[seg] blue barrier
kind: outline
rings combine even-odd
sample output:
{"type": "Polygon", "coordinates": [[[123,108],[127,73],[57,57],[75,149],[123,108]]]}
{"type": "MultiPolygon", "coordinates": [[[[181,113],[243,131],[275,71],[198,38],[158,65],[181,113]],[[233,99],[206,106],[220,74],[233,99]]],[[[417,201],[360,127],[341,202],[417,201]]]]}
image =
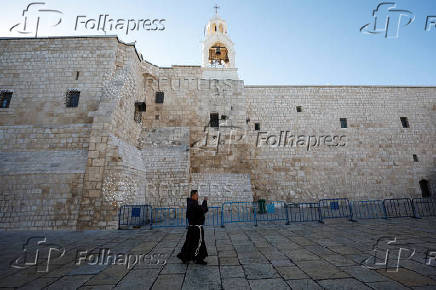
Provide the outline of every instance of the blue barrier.
{"type": "Polygon", "coordinates": [[[383,200],[383,203],[386,210],[386,217],[390,218],[407,217],[416,217],[416,216],[413,204],[411,199],[409,198],[397,198],[395,199],[387,199],[383,200]]]}
{"type": "Polygon", "coordinates": [[[322,223],[324,219],[345,218],[349,218],[353,222],[353,216],[348,198],[335,198],[333,199],[322,199],[319,201],[320,215],[320,222],[322,223]]]}
{"type": "Polygon", "coordinates": [[[266,209],[267,209],[266,213],[257,213],[256,216],[257,222],[278,221],[284,221],[289,222],[286,207],[286,203],[283,201],[272,201],[266,204],[266,209]]]}
{"type": "Polygon", "coordinates": [[[275,205],[273,203],[269,203],[266,205],[266,209],[267,213],[272,214],[276,213],[275,212],[275,205]]]}
{"type": "MultiPolygon", "coordinates": [[[[189,224],[186,218],[186,208],[153,208],[152,213],[152,226],[157,228],[162,227],[185,227],[189,224]]],[[[208,211],[205,215],[205,221],[204,226],[216,226],[220,225],[221,207],[208,207],[208,211]]]]}
{"type": "Polygon", "coordinates": [[[382,200],[366,200],[362,201],[350,201],[351,211],[352,209],[353,218],[360,219],[370,219],[387,218],[385,209],[382,200]]]}
{"type": "MultiPolygon", "coordinates": [[[[205,226],[215,226],[241,222],[252,222],[257,226],[257,222],[284,221],[288,224],[292,222],[303,222],[318,221],[322,223],[324,219],[343,218],[348,218],[353,221],[353,218],[360,219],[394,218],[399,217],[418,217],[436,216],[436,200],[432,199],[418,198],[413,199],[407,198],[376,200],[350,201],[346,198],[335,198],[333,199],[322,199],[318,202],[302,203],[291,203],[287,204],[283,201],[273,201],[266,204],[266,213],[257,213],[257,203],[251,202],[225,202],[219,207],[210,207],[205,216],[205,226]]],[[[119,208],[118,219],[118,228],[133,228],[148,225],[156,227],[187,227],[186,208],[171,208],[167,207],[153,208],[149,205],[124,205],[119,208]]]]}
{"type": "Polygon", "coordinates": [[[221,225],[223,228],[226,223],[250,222],[254,222],[257,227],[257,223],[256,212],[257,210],[256,203],[250,202],[223,202],[221,209],[221,225]]]}
{"type": "Polygon", "coordinates": [[[436,200],[428,198],[416,198],[412,200],[412,203],[415,209],[415,212],[416,216],[421,217],[436,216],[436,200]]]}
{"type": "Polygon", "coordinates": [[[139,227],[144,226],[148,224],[151,226],[152,217],[151,219],[152,207],[149,205],[124,205],[119,208],[118,219],[118,229],[134,227],[139,227]]]}
{"type": "Polygon", "coordinates": [[[187,227],[186,218],[186,208],[177,208],[163,207],[161,208],[152,208],[152,226],[157,228],[162,227],[162,228],[167,227],[187,227]]]}
{"type": "Polygon", "coordinates": [[[214,207],[216,206],[212,207],[208,207],[209,210],[208,211],[205,215],[205,226],[217,226],[221,225],[221,207],[218,206],[214,207]]]}
{"type": "Polygon", "coordinates": [[[291,203],[287,204],[287,206],[288,218],[289,222],[308,222],[319,221],[321,220],[320,215],[320,210],[319,203],[312,202],[314,203],[291,203]]]}

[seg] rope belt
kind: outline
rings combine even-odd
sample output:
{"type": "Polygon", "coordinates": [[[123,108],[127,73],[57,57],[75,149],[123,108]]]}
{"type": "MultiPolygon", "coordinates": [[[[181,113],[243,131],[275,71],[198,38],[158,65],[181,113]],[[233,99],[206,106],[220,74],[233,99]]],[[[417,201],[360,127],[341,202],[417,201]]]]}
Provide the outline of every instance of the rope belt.
{"type": "Polygon", "coordinates": [[[199,230],[199,242],[197,248],[196,248],[194,256],[196,257],[198,255],[202,242],[202,227],[203,229],[202,225],[189,225],[193,227],[197,227],[199,230]]]}

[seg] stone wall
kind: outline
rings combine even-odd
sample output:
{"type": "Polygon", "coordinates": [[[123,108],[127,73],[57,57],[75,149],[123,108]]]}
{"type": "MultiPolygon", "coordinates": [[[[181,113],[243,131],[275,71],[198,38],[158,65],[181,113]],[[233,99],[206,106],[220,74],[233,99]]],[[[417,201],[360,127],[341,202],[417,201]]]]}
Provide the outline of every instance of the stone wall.
{"type": "Polygon", "coordinates": [[[92,123],[88,113],[97,109],[100,99],[105,72],[109,70],[114,60],[117,41],[112,38],[73,38],[35,39],[0,39],[0,90],[9,90],[13,92],[10,108],[0,110],[0,125],[34,125],[92,123]],[[81,92],[78,108],[66,108],[65,103],[66,91],[74,88],[81,92]]]}
{"type": "Polygon", "coordinates": [[[135,102],[143,102],[145,98],[143,73],[148,70],[143,68],[150,65],[140,63],[142,62],[133,45],[123,44],[112,38],[116,44],[113,65],[106,73],[103,82],[102,97],[97,111],[92,113],[93,121],[90,139],[88,158],[84,181],[84,190],[80,205],[80,211],[78,222],[78,229],[104,229],[117,227],[119,207],[125,204],[145,203],[145,169],[141,162],[132,162],[137,158],[142,158],[137,148],[142,125],[134,120],[135,102]]]}
{"type": "Polygon", "coordinates": [[[155,70],[153,66],[141,60],[134,47],[119,42],[116,37],[61,37],[46,39],[0,39],[0,90],[8,90],[13,92],[10,108],[0,109],[0,155],[2,162],[0,169],[0,196],[2,212],[0,228],[65,229],[116,228],[118,207],[125,203],[145,203],[145,171],[141,162],[136,168],[130,161],[139,155],[136,145],[142,126],[134,121],[134,102],[145,100],[143,73],[155,70]],[[67,108],[65,104],[67,90],[80,90],[79,106],[74,108],[67,108]],[[124,194],[121,200],[115,199],[124,194]]]}
{"type": "Polygon", "coordinates": [[[251,180],[249,174],[233,174],[229,173],[225,174],[203,173],[192,173],[192,187],[198,189],[199,193],[201,197],[208,196],[210,206],[221,206],[223,202],[238,201],[253,201],[253,195],[251,185],[251,180]]]}
{"type": "Polygon", "coordinates": [[[206,76],[213,78],[213,71],[196,66],[176,66],[162,69],[145,61],[132,45],[122,43],[115,37],[61,37],[46,39],[0,39],[0,89],[14,92],[9,108],[0,109],[0,229],[116,229],[118,209],[125,204],[151,204],[156,207],[183,206],[191,188],[197,188],[202,196],[208,195],[212,206],[229,200],[250,201],[258,199],[296,201],[314,201],[322,198],[345,197],[352,199],[380,199],[392,197],[417,197],[421,195],[419,180],[428,180],[435,196],[436,87],[389,87],[245,86],[241,80],[201,79],[206,76]],[[80,90],[79,107],[65,108],[66,91],[71,89],[80,90]],[[139,121],[134,119],[136,102],[145,102],[147,106],[139,121]],[[219,128],[211,128],[210,113],[218,113],[219,128]],[[155,103],[155,92],[164,92],[164,104],[155,103]],[[411,128],[403,128],[399,117],[407,117],[411,128]],[[341,128],[340,118],[346,118],[348,128],[341,128]]]}
{"type": "Polygon", "coordinates": [[[392,197],[420,197],[419,180],[426,179],[434,186],[436,177],[434,156],[435,152],[436,126],[435,117],[436,88],[364,87],[246,87],[245,92],[248,103],[248,115],[251,121],[250,129],[251,161],[253,165],[252,180],[256,195],[291,201],[316,200],[321,198],[346,197],[353,199],[380,199],[392,197]],[[262,140],[274,135],[280,138],[280,130],[289,134],[320,137],[324,135],[347,137],[336,146],[317,145],[309,148],[304,144],[296,146],[283,146],[284,132],[281,144],[270,139],[272,145],[268,145],[266,140],[257,142],[257,136],[262,140]],[[407,117],[411,128],[403,128],[399,117],[407,117]],[[347,118],[348,128],[341,129],[340,118],[347,118]],[[260,131],[255,132],[254,125],[257,121],[260,125],[260,131]],[[419,162],[414,162],[413,153],[418,156],[419,162]],[[302,112],[297,112],[296,106],[301,106],[302,112]]]}
{"type": "Polygon", "coordinates": [[[166,128],[144,129],[141,140],[141,154],[143,163],[146,170],[147,189],[146,194],[147,203],[157,207],[176,207],[185,204],[185,200],[189,193],[190,188],[189,177],[190,162],[189,155],[189,128],[181,127],[170,127],[166,128]]]}
{"type": "Polygon", "coordinates": [[[0,108],[0,205],[1,209],[0,227],[7,229],[75,229],[79,212],[79,204],[82,195],[84,174],[87,164],[87,158],[92,119],[88,114],[97,109],[103,84],[103,76],[112,61],[117,41],[109,38],[59,38],[57,39],[24,39],[0,40],[0,90],[7,90],[13,93],[9,108],[0,108]],[[75,108],[66,108],[66,92],[71,89],[80,90],[79,106],[75,108]]]}

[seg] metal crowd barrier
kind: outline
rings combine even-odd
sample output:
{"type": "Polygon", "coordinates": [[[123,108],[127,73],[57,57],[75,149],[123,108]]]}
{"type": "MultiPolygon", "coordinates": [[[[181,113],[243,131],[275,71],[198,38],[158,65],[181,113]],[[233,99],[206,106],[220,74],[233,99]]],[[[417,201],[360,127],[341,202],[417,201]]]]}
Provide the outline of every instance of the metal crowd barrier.
{"type": "Polygon", "coordinates": [[[398,198],[394,199],[387,199],[383,200],[383,204],[386,211],[386,217],[390,218],[407,217],[416,217],[415,210],[411,199],[409,198],[398,198]]]}
{"type": "Polygon", "coordinates": [[[349,218],[349,220],[353,221],[353,215],[351,209],[349,200],[346,198],[335,198],[333,199],[322,199],[319,201],[320,213],[320,222],[322,223],[324,219],[345,218],[349,218]]]}
{"type": "Polygon", "coordinates": [[[173,227],[187,227],[186,216],[186,208],[177,208],[163,207],[161,208],[152,208],[152,226],[157,228],[162,227],[160,228],[173,227]]]}
{"type": "Polygon", "coordinates": [[[415,213],[417,217],[421,217],[436,216],[436,201],[435,199],[425,198],[414,198],[416,199],[412,199],[412,205],[413,205],[415,209],[415,213]]]}
{"type": "Polygon", "coordinates": [[[257,220],[256,216],[257,208],[256,203],[250,202],[223,202],[221,209],[221,226],[224,227],[224,225],[229,223],[246,222],[254,222],[257,227],[257,220]]]}
{"type": "Polygon", "coordinates": [[[286,207],[286,203],[283,201],[272,201],[268,203],[266,203],[266,212],[264,213],[260,213],[258,209],[258,211],[256,215],[257,222],[279,221],[284,221],[289,222],[288,213],[286,207]]]}
{"type": "Polygon", "coordinates": [[[313,202],[311,203],[288,203],[287,205],[288,219],[288,223],[291,222],[306,222],[319,221],[321,220],[320,215],[320,209],[318,201],[317,203],[313,202]]]}
{"type": "MultiPolygon", "coordinates": [[[[322,199],[318,202],[286,203],[282,201],[273,201],[266,204],[266,212],[260,213],[256,202],[224,202],[221,206],[211,207],[205,217],[205,226],[224,226],[224,224],[245,222],[252,223],[257,226],[257,222],[286,221],[286,225],[292,222],[305,222],[318,221],[323,223],[324,219],[347,218],[352,221],[356,219],[368,219],[410,217],[417,218],[431,216],[436,216],[436,200],[428,198],[404,198],[376,200],[350,201],[346,198],[336,198],[332,199],[322,199]]],[[[153,208],[149,205],[122,205],[119,210],[118,228],[135,228],[150,225],[150,229],[154,227],[184,227],[188,225],[186,218],[186,208],[171,208],[167,207],[153,208]]]]}
{"type": "MultiPolygon", "coordinates": [[[[186,216],[186,208],[171,208],[153,208],[152,213],[152,226],[157,228],[174,227],[187,227],[188,223],[186,216]]],[[[204,226],[216,226],[220,225],[221,219],[221,207],[208,207],[208,211],[205,215],[205,221],[204,226]]]]}
{"type": "Polygon", "coordinates": [[[383,203],[383,200],[364,200],[362,201],[350,201],[351,211],[352,209],[353,218],[360,219],[370,219],[387,218],[386,210],[383,203]]]}
{"type": "Polygon", "coordinates": [[[139,227],[147,225],[147,224],[151,226],[152,216],[151,218],[152,211],[152,207],[149,205],[124,205],[119,208],[118,221],[118,229],[126,228],[139,227]]]}
{"type": "Polygon", "coordinates": [[[221,225],[221,210],[222,208],[218,206],[213,206],[215,207],[208,207],[208,211],[205,216],[205,226],[217,226],[221,225]]]}

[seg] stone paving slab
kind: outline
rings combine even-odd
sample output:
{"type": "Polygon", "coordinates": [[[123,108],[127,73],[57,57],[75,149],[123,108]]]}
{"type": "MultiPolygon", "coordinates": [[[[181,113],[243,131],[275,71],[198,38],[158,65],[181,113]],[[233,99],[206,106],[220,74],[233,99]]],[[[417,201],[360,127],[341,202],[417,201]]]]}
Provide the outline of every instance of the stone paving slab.
{"type": "Polygon", "coordinates": [[[91,275],[77,275],[75,276],[65,276],[56,281],[52,284],[50,284],[47,288],[47,290],[51,290],[66,289],[64,290],[71,289],[76,289],[78,288],[91,278],[91,275]]]}
{"type": "Polygon", "coordinates": [[[313,280],[309,279],[303,279],[301,280],[291,280],[287,281],[288,285],[292,288],[291,289],[310,290],[319,290],[323,289],[313,280]]]}
{"type": "MultiPolygon", "coordinates": [[[[245,224],[228,225],[224,228],[206,228],[205,235],[209,256],[206,260],[209,265],[182,264],[176,256],[180,250],[185,237],[185,228],[154,229],[150,230],[58,232],[0,231],[0,289],[233,289],[396,289],[436,289],[436,259],[428,266],[427,250],[436,250],[436,218],[410,219],[398,219],[361,221],[354,223],[343,220],[328,221],[324,224],[314,223],[305,223],[286,225],[280,223],[259,225],[245,224]],[[49,243],[65,248],[65,255],[50,261],[48,272],[40,271],[48,257],[38,259],[38,266],[22,265],[23,269],[11,268],[10,263],[20,257],[24,259],[23,244],[30,238],[44,235],[49,243]],[[397,272],[395,266],[396,254],[400,246],[416,251],[414,257],[401,257],[397,272]],[[389,247],[388,264],[376,265],[370,261],[377,255],[379,261],[389,247]],[[108,259],[109,263],[104,263],[105,259],[99,256],[103,249],[110,249],[118,258],[108,259]],[[91,256],[77,266],[78,251],[85,250],[91,256]],[[398,244],[378,244],[381,237],[397,238],[398,244]],[[138,263],[132,263],[137,257],[143,257],[138,263]]],[[[32,248],[28,253],[27,260],[36,249],[32,248]]]]}
{"type": "Polygon", "coordinates": [[[175,289],[179,289],[182,287],[185,276],[184,273],[182,274],[178,274],[160,275],[154,284],[152,288],[154,290],[160,290],[175,289]]]}
{"type": "Polygon", "coordinates": [[[376,272],[377,271],[370,270],[360,265],[356,266],[346,267],[341,267],[342,270],[347,273],[354,278],[360,281],[367,283],[372,282],[376,282],[387,281],[388,279],[384,276],[376,272]]]}
{"type": "Polygon", "coordinates": [[[351,278],[347,278],[343,279],[335,279],[329,280],[331,279],[323,280],[319,281],[319,284],[324,288],[328,290],[345,289],[366,290],[371,290],[371,288],[363,283],[355,279],[351,278]]]}
{"type": "Polygon", "coordinates": [[[288,280],[305,279],[310,277],[306,274],[296,266],[291,266],[289,267],[276,267],[276,268],[281,276],[284,278],[282,279],[288,280]]]}
{"type": "Polygon", "coordinates": [[[111,265],[97,275],[95,275],[89,280],[86,283],[87,286],[104,285],[115,285],[128,273],[128,269],[125,267],[121,265],[111,265]]]}
{"type": "Polygon", "coordinates": [[[396,270],[394,271],[378,270],[377,271],[381,274],[393,280],[397,281],[406,286],[435,286],[436,289],[436,281],[429,278],[425,276],[404,268],[400,268],[398,269],[387,269],[390,270],[396,270]]]}
{"type": "Polygon", "coordinates": [[[282,290],[289,289],[288,284],[287,286],[286,282],[281,279],[261,279],[259,280],[249,280],[250,285],[251,289],[256,290],[262,290],[269,289],[282,290]]]}
{"type": "Polygon", "coordinates": [[[225,265],[220,267],[220,271],[222,279],[231,278],[245,278],[245,276],[243,268],[240,266],[225,266],[225,265]]]}
{"type": "Polygon", "coordinates": [[[244,278],[223,278],[222,281],[222,285],[224,290],[249,290],[251,289],[249,283],[247,282],[249,281],[244,278]]]}
{"type": "Polygon", "coordinates": [[[149,289],[158,276],[159,272],[159,269],[153,268],[152,269],[148,269],[132,270],[116,285],[116,289],[149,289]]]}

